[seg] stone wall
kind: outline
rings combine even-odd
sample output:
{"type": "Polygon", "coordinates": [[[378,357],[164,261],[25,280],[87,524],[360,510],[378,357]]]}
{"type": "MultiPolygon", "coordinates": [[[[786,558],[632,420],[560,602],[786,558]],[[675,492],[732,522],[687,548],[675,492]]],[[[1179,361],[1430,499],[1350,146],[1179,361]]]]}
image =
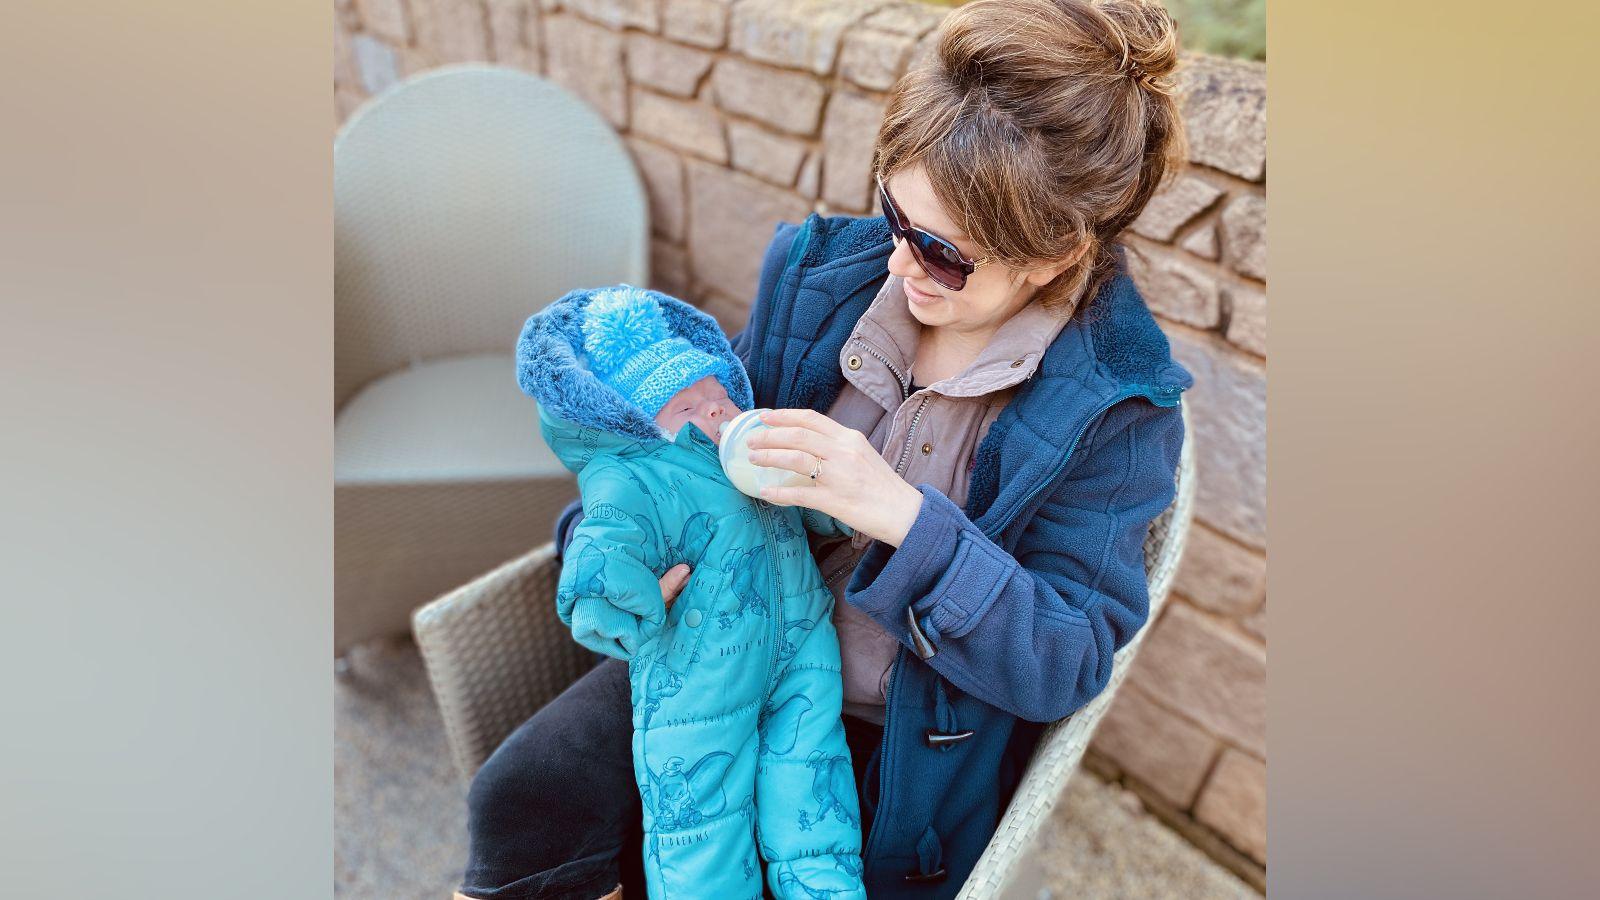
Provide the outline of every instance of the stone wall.
{"type": "MultiPolygon", "coordinates": [[[[338,122],[369,96],[411,74],[444,63],[487,60],[541,74],[568,87],[598,110],[625,139],[648,186],[653,227],[652,286],[699,304],[732,330],[742,326],[774,223],[802,220],[808,213],[870,213],[870,150],[888,90],[915,58],[928,51],[945,9],[902,0],[336,0],[334,89],[338,122]]],[[[1174,597],[1095,743],[1093,765],[1132,784],[1154,810],[1245,870],[1265,861],[1265,351],[1265,68],[1196,55],[1184,72],[1192,167],[1151,205],[1127,237],[1137,278],[1197,384],[1189,400],[1200,470],[1198,518],[1174,597]]]]}

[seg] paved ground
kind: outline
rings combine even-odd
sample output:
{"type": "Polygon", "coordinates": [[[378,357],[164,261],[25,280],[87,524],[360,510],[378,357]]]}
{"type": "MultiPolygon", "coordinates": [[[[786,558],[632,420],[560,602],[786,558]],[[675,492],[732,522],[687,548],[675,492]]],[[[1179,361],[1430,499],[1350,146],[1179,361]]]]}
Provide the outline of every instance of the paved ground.
{"type": "MultiPolygon", "coordinates": [[[[448,898],[458,879],[465,854],[464,791],[449,760],[441,725],[415,646],[405,641],[367,643],[351,652],[352,675],[336,683],[335,886],[339,897],[396,900],[448,898]]],[[[1070,784],[1040,845],[1036,869],[1024,878],[1014,900],[1054,898],[1255,898],[1261,895],[1146,813],[1135,795],[1082,771],[1070,784]]]]}

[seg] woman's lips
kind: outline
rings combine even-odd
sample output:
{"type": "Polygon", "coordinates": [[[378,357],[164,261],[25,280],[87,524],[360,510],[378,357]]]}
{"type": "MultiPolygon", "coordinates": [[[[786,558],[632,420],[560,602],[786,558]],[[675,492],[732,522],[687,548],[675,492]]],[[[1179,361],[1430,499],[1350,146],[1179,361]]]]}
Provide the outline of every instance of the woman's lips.
{"type": "Polygon", "coordinates": [[[908,299],[912,302],[921,305],[929,305],[940,299],[937,295],[929,294],[918,290],[908,282],[903,282],[903,289],[908,299]]]}

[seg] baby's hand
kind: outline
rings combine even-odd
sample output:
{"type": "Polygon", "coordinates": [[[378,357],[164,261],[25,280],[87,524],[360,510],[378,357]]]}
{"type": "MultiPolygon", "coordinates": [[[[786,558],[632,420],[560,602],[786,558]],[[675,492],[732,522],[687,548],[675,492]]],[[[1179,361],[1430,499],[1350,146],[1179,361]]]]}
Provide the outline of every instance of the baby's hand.
{"type": "Polygon", "coordinates": [[[665,608],[669,610],[688,581],[691,570],[687,564],[681,563],[669,569],[660,579],[660,588],[664,600],[665,608]]]}

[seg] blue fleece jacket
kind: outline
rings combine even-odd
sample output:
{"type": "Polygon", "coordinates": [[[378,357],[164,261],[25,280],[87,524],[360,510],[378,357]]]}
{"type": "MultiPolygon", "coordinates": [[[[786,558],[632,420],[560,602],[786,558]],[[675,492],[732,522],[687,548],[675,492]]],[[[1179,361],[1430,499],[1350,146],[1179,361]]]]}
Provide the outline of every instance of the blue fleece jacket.
{"type": "MultiPolygon", "coordinates": [[[[869,614],[901,643],[889,682],[883,743],[862,794],[866,889],[873,898],[954,897],[985,848],[1046,723],[1071,714],[1105,689],[1115,654],[1147,620],[1148,600],[1142,549],[1150,522],[1171,502],[1183,431],[1178,399],[1193,379],[1171,359],[1169,346],[1125,270],[1101,288],[1054,340],[1034,376],[1022,385],[981,442],[964,507],[924,484],[921,512],[899,549],[875,543],[859,563],[846,590],[846,600],[869,614]]],[[[780,224],[767,251],[749,324],[733,343],[749,374],[757,404],[827,410],[843,385],[838,351],[888,275],[889,235],[884,219],[812,216],[800,225],[780,224]]],[[[569,509],[556,530],[561,541],[577,512],[569,509]]]]}

